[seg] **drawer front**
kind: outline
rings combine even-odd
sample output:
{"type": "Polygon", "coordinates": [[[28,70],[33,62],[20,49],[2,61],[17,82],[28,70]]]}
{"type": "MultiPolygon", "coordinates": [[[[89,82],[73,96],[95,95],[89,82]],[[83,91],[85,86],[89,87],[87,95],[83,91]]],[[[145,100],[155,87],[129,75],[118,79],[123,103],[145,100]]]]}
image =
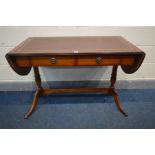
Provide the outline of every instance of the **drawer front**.
{"type": "Polygon", "coordinates": [[[50,56],[44,57],[44,56],[42,57],[26,57],[28,58],[24,57],[23,58],[21,57],[17,58],[16,61],[19,66],[74,66],[75,64],[75,58],[71,56],[50,56]]]}
{"type": "Polygon", "coordinates": [[[54,56],[52,57],[39,57],[31,58],[31,64],[34,66],[39,66],[37,65],[42,66],[74,66],[75,64],[75,58],[70,56],[63,56],[65,57],[61,56],[54,56]]]}
{"type": "Polygon", "coordinates": [[[38,57],[17,57],[16,59],[17,65],[22,67],[31,66],[102,66],[119,65],[129,65],[133,64],[134,60],[134,57],[132,56],[52,56],[40,57],[36,56],[38,57]]]}
{"type": "Polygon", "coordinates": [[[129,65],[133,63],[134,61],[134,57],[132,56],[81,56],[83,57],[79,57],[77,61],[77,65],[80,66],[103,66],[118,65],[129,65]]]}

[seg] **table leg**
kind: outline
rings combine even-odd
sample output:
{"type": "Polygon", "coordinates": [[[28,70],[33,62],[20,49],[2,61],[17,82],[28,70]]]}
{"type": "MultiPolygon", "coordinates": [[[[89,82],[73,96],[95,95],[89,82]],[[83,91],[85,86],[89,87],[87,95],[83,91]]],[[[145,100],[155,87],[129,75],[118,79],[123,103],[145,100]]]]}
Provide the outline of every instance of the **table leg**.
{"type": "Polygon", "coordinates": [[[52,94],[55,93],[73,92],[96,92],[98,91],[103,92],[108,94],[112,94],[114,98],[116,104],[119,110],[124,116],[128,116],[124,111],[121,105],[121,103],[119,99],[118,95],[115,89],[115,85],[117,73],[117,70],[118,66],[113,66],[111,77],[111,83],[110,88],[79,88],[79,89],[77,88],[73,89],[75,88],[67,89],[43,89],[41,85],[41,80],[38,67],[33,67],[34,71],[35,81],[37,89],[34,95],[34,97],[32,103],[32,104],[29,110],[25,116],[25,118],[28,118],[34,111],[38,101],[39,96],[52,94]]]}
{"type": "Polygon", "coordinates": [[[114,97],[115,102],[119,110],[124,116],[128,116],[124,111],[122,107],[121,103],[119,99],[118,94],[115,88],[115,84],[117,75],[117,72],[118,66],[113,66],[111,77],[111,82],[110,89],[112,90],[112,94],[114,97]]]}
{"type": "Polygon", "coordinates": [[[38,67],[33,67],[34,71],[35,81],[37,89],[34,95],[34,97],[32,103],[32,104],[29,110],[25,116],[25,119],[27,119],[34,111],[38,101],[39,96],[43,95],[43,89],[41,85],[41,80],[39,72],[38,67]]]}

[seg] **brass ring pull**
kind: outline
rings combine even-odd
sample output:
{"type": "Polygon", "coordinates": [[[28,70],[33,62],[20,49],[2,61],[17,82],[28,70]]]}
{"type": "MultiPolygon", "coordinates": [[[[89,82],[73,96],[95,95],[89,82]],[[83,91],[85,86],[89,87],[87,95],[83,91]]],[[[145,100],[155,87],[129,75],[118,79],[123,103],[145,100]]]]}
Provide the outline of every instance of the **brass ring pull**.
{"type": "Polygon", "coordinates": [[[52,64],[56,64],[56,58],[52,57],[54,58],[51,58],[51,62],[52,64]]]}
{"type": "Polygon", "coordinates": [[[102,60],[102,58],[101,57],[97,57],[96,59],[96,63],[99,64],[101,64],[102,60]]]}

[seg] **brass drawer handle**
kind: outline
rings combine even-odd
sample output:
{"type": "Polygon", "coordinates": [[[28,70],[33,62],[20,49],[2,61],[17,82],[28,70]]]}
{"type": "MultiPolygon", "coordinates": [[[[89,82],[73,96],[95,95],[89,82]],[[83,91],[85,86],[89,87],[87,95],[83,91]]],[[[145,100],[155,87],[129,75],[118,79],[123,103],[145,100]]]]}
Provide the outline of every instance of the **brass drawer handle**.
{"type": "Polygon", "coordinates": [[[56,64],[56,60],[57,62],[56,58],[52,57],[54,58],[51,58],[51,62],[52,64],[56,64]]]}
{"type": "Polygon", "coordinates": [[[99,64],[101,64],[102,60],[102,58],[101,57],[97,57],[96,59],[96,63],[99,64]]]}

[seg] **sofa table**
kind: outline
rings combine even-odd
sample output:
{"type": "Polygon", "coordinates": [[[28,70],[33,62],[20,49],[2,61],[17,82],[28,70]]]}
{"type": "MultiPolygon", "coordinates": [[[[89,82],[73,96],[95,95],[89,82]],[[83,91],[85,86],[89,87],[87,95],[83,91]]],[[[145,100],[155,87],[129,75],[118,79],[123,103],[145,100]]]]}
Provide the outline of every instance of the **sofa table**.
{"type": "Polygon", "coordinates": [[[141,65],[145,57],[145,53],[127,40],[120,36],[83,36],[81,37],[32,37],[27,39],[17,46],[12,50],[6,54],[6,58],[9,64],[16,73],[20,75],[27,75],[33,66],[36,85],[37,89],[34,95],[34,98],[31,106],[28,112],[25,116],[27,119],[33,112],[37,104],[39,96],[52,94],[54,93],[77,92],[100,92],[113,95],[114,99],[119,110],[124,116],[127,116],[122,107],[117,93],[115,87],[116,78],[117,74],[117,70],[118,66],[121,66],[122,70],[126,73],[130,74],[135,72],[141,65]],[[113,66],[111,77],[111,83],[109,88],[73,88],[55,89],[43,88],[41,84],[41,80],[38,67],[44,67],[44,66],[60,68],[59,67],[83,67],[87,66],[91,67],[100,66],[113,66]]]}

